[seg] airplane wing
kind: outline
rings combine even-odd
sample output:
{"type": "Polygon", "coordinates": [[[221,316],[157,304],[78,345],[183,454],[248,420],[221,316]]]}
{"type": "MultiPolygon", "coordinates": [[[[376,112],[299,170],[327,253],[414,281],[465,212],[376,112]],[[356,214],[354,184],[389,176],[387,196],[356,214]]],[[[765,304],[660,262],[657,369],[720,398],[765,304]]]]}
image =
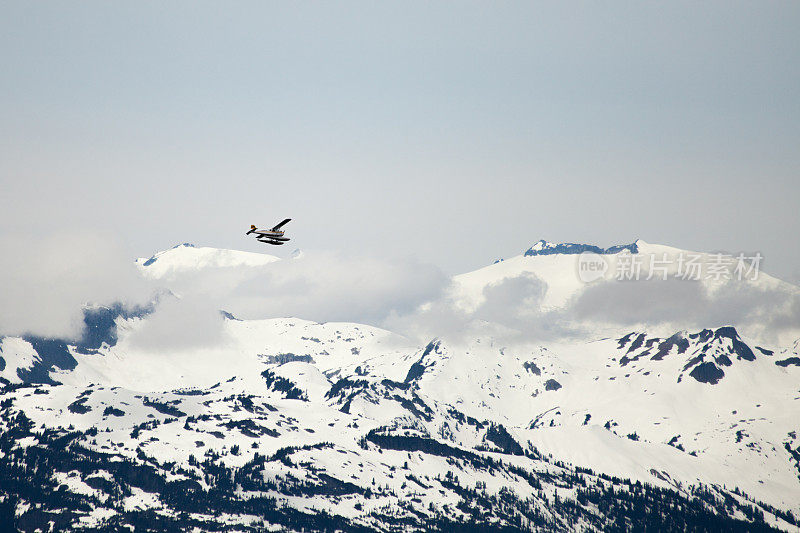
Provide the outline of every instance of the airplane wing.
{"type": "Polygon", "coordinates": [[[283,226],[288,223],[291,219],[286,219],[284,220],[272,228],[271,231],[276,231],[280,229],[283,226]]]}

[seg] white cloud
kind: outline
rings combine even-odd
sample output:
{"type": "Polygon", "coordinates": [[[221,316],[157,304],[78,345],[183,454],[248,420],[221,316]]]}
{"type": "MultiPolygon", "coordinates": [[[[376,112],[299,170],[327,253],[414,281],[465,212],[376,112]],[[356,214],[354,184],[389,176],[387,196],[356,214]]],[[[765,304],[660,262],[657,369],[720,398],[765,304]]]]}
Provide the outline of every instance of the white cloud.
{"type": "Polygon", "coordinates": [[[468,339],[483,335],[489,335],[509,341],[546,341],[577,334],[577,324],[567,321],[564,310],[548,310],[541,307],[548,285],[535,275],[528,273],[517,277],[506,278],[497,283],[484,287],[482,303],[474,310],[468,311],[447,296],[423,306],[406,315],[393,315],[385,323],[387,328],[397,330],[422,341],[434,337],[442,337],[450,339],[468,339]]]}
{"type": "Polygon", "coordinates": [[[149,351],[169,351],[216,347],[225,340],[224,320],[220,312],[213,307],[207,299],[194,296],[187,296],[182,298],[168,297],[160,300],[154,312],[146,317],[131,334],[128,340],[133,347],[149,351]]]}
{"type": "Polygon", "coordinates": [[[259,266],[205,268],[187,271],[168,281],[146,281],[117,241],[99,232],[64,232],[37,236],[0,239],[0,335],[34,334],[47,337],[78,338],[83,328],[81,308],[84,304],[148,303],[158,289],[169,288],[180,298],[163,298],[130,339],[134,345],[151,350],[189,348],[216,344],[225,340],[219,310],[226,310],[243,319],[294,317],[318,321],[348,321],[378,325],[424,341],[434,337],[472,337],[486,333],[514,340],[541,341],[583,335],[598,327],[626,328],[639,326],[696,329],[731,324],[744,329],[745,334],[774,338],[783,332],[800,329],[800,297],[795,293],[732,283],[709,295],[702,284],[685,281],[607,282],[589,285],[562,309],[546,309],[541,306],[548,288],[544,281],[530,274],[504,280],[485,288],[481,305],[467,312],[450,298],[449,278],[432,265],[406,259],[401,260],[310,251],[300,257],[259,266]]]}
{"type": "Polygon", "coordinates": [[[800,294],[783,289],[764,289],[741,282],[731,282],[710,293],[702,283],[681,280],[611,281],[590,285],[562,308],[542,308],[542,302],[548,288],[544,281],[529,273],[515,277],[484,287],[482,303],[475,310],[467,311],[446,295],[405,315],[393,314],[385,323],[386,327],[423,340],[435,337],[466,339],[481,335],[490,335],[508,341],[542,341],[583,337],[630,328],[643,328],[660,333],[734,325],[745,335],[767,342],[781,344],[794,339],[800,331],[800,294]]]}
{"type": "Polygon", "coordinates": [[[0,335],[20,335],[27,334],[74,339],[80,337],[83,327],[81,307],[87,304],[108,304],[119,301],[135,304],[146,303],[150,294],[149,286],[141,277],[118,241],[102,232],[56,230],[43,235],[0,236],[0,335]]]}
{"type": "Polygon", "coordinates": [[[748,283],[732,280],[710,293],[702,283],[672,279],[665,281],[658,280],[631,282],[610,281],[588,287],[573,303],[568,310],[575,321],[593,321],[625,326],[648,325],[656,327],[666,326],[675,329],[692,329],[711,328],[724,325],[733,325],[748,335],[772,342],[786,342],[780,338],[786,333],[792,338],[800,329],[800,294],[787,289],[763,288],[748,283]]]}
{"type": "Polygon", "coordinates": [[[3,299],[0,309],[0,335],[31,334],[69,339],[79,339],[83,328],[81,308],[87,304],[148,304],[157,292],[169,289],[180,298],[162,298],[130,340],[136,346],[151,349],[177,349],[219,342],[222,338],[222,323],[218,310],[229,311],[239,318],[256,319],[294,316],[317,321],[351,321],[378,325],[391,313],[409,313],[423,302],[438,299],[448,280],[438,268],[411,260],[393,260],[365,256],[357,257],[325,252],[309,252],[300,257],[260,266],[205,268],[186,272],[167,282],[146,280],[116,240],[98,232],[63,231],[41,236],[3,238],[0,244],[0,289],[3,299]]]}
{"type": "Polygon", "coordinates": [[[232,313],[239,318],[256,319],[292,316],[321,322],[330,321],[349,321],[373,324],[379,323],[391,313],[407,313],[426,301],[437,299],[448,281],[447,277],[436,267],[410,260],[393,260],[364,256],[358,257],[326,252],[307,252],[300,257],[259,266],[247,266],[208,268],[186,273],[168,284],[179,295],[192,295],[206,298],[209,304],[232,313]]]}
{"type": "Polygon", "coordinates": [[[168,351],[216,345],[225,341],[220,310],[226,311],[241,319],[257,319],[294,317],[321,322],[342,321],[379,325],[391,314],[408,314],[424,302],[439,299],[448,279],[438,268],[410,260],[392,260],[363,256],[357,257],[327,252],[311,252],[295,258],[257,266],[206,267],[194,270],[184,270],[178,275],[156,282],[179,296],[179,300],[164,297],[155,310],[130,337],[130,342],[137,348],[168,351]]]}

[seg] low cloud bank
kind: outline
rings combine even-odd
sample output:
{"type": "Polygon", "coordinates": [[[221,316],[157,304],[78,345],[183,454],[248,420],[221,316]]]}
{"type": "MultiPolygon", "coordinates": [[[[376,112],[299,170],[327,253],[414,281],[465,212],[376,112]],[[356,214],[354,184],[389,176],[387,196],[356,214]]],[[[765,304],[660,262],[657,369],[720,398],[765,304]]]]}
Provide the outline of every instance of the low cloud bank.
{"type": "Polygon", "coordinates": [[[173,350],[215,345],[225,340],[221,309],[243,319],[294,317],[322,322],[343,321],[378,325],[424,342],[433,337],[471,338],[487,334],[512,341],[542,341],[575,338],[606,329],[643,327],[693,330],[732,324],[748,335],[775,341],[785,333],[800,331],[800,294],[780,288],[766,289],[734,280],[710,293],[702,283],[675,279],[643,281],[603,281],[588,285],[562,308],[552,309],[542,305],[549,286],[531,273],[507,279],[485,287],[481,304],[468,312],[453,299],[450,279],[434,266],[409,259],[396,260],[366,256],[358,257],[326,252],[308,252],[300,257],[258,266],[212,267],[186,271],[167,281],[145,280],[117,240],[101,233],[65,232],[27,238],[2,238],[0,260],[0,335],[34,335],[75,340],[83,334],[82,307],[87,304],[108,305],[117,302],[132,306],[147,304],[166,291],[176,295],[160,297],[153,313],[130,335],[132,346],[149,350],[173,350]]]}
{"type": "Polygon", "coordinates": [[[779,288],[767,288],[740,281],[732,280],[711,292],[699,282],[670,279],[629,282],[608,281],[588,287],[575,301],[570,310],[576,321],[600,321],[624,326],[641,324],[661,326],[668,325],[677,329],[695,329],[725,325],[734,325],[747,334],[777,343],[785,333],[793,334],[800,330],[800,294],[779,288]]]}
{"type": "Polygon", "coordinates": [[[518,277],[508,278],[484,288],[482,303],[472,311],[467,310],[452,298],[448,296],[422,306],[411,313],[403,315],[395,313],[388,317],[384,324],[387,329],[398,331],[408,336],[422,340],[437,337],[466,340],[482,335],[490,335],[508,340],[551,340],[578,335],[580,330],[566,318],[564,311],[543,310],[542,303],[547,290],[547,283],[532,274],[527,274],[518,277]]]}
{"type": "Polygon", "coordinates": [[[41,236],[3,238],[0,242],[4,253],[0,254],[0,336],[30,335],[76,340],[84,333],[82,308],[87,305],[110,305],[118,302],[133,307],[157,301],[154,311],[131,334],[130,341],[134,347],[151,350],[173,350],[215,345],[224,340],[221,309],[243,319],[294,317],[317,321],[347,321],[379,325],[391,314],[408,314],[425,302],[439,299],[449,280],[439,269],[431,265],[407,259],[394,260],[367,256],[357,257],[325,252],[308,252],[300,257],[259,266],[209,267],[185,271],[171,280],[149,280],[142,276],[134,262],[115,239],[100,232],[63,232],[41,236]]]}
{"type": "Polygon", "coordinates": [[[87,304],[105,305],[120,302],[136,305],[146,304],[152,291],[142,278],[118,241],[111,236],[100,232],[58,230],[44,235],[18,236],[0,236],[0,335],[12,336],[30,334],[53,338],[76,339],[82,336],[84,329],[82,307],[87,304]]]}
{"type": "Polygon", "coordinates": [[[467,311],[451,299],[446,297],[430,303],[406,315],[392,315],[385,322],[385,327],[422,339],[436,336],[465,340],[480,335],[490,335],[508,342],[565,340],[628,328],[644,328],[662,332],[682,330],[692,331],[734,324],[743,334],[768,342],[780,344],[794,339],[800,332],[800,294],[777,288],[762,288],[734,280],[711,292],[700,282],[677,280],[606,281],[588,286],[560,308],[546,308],[541,305],[548,288],[546,283],[531,273],[512,278],[508,278],[484,288],[482,303],[473,311],[467,311]]]}
{"type": "Polygon", "coordinates": [[[189,296],[184,298],[168,297],[161,298],[153,313],[149,315],[131,335],[129,341],[132,347],[148,351],[173,351],[217,347],[226,340],[223,316],[204,299],[189,296]]]}
{"type": "Polygon", "coordinates": [[[180,294],[193,294],[205,296],[219,308],[230,312],[239,318],[250,319],[284,317],[291,316],[320,322],[333,321],[346,321],[374,324],[380,323],[391,313],[409,313],[424,302],[439,298],[449,280],[437,267],[407,259],[393,260],[371,257],[357,257],[325,252],[307,252],[303,256],[256,267],[237,267],[206,269],[183,276],[172,287],[180,294]]]}

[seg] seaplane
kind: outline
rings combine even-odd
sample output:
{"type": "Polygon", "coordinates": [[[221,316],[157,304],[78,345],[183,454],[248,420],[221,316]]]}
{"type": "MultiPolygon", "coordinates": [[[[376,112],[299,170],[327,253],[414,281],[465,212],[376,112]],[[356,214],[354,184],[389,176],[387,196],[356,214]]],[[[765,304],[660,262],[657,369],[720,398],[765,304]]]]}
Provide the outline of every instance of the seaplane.
{"type": "Polygon", "coordinates": [[[286,219],[270,229],[258,229],[255,225],[251,225],[250,229],[245,235],[255,234],[258,241],[264,243],[274,245],[282,245],[291,239],[283,236],[285,232],[280,229],[292,219],[286,219]]]}

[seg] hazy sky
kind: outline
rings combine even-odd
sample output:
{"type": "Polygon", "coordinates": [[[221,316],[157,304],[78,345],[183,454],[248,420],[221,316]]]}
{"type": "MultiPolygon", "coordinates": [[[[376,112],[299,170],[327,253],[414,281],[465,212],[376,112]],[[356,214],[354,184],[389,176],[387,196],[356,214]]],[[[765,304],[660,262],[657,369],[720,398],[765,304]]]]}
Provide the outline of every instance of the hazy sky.
{"type": "Polygon", "coordinates": [[[697,250],[762,251],[766,272],[800,283],[800,37],[800,2],[482,2],[405,2],[380,2],[130,2],[3,2],[0,30],[0,233],[30,236],[56,228],[100,228],[121,238],[133,258],[183,242],[288,255],[294,247],[417,258],[454,273],[472,270],[499,257],[519,254],[540,238],[607,245],[637,239],[697,250]],[[271,225],[289,216],[292,242],[281,249],[259,245],[243,235],[250,224],[271,225]]]}

